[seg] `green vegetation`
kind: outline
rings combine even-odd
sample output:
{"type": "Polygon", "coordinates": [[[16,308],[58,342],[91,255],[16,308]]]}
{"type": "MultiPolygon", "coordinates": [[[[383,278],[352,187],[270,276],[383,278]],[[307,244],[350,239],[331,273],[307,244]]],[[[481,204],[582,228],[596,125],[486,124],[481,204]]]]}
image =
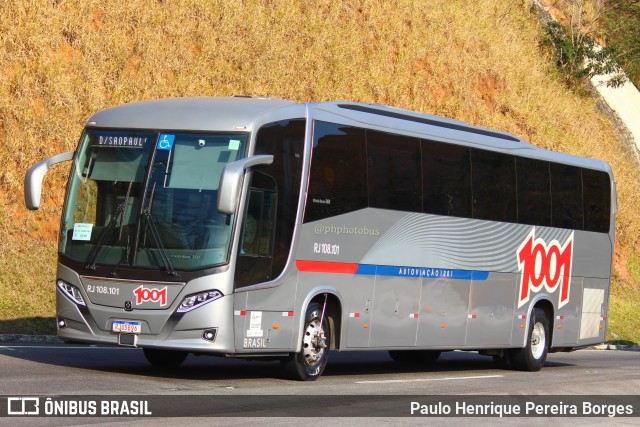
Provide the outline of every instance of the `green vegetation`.
{"type": "Polygon", "coordinates": [[[609,333],[617,339],[640,342],[640,321],[629,313],[638,308],[640,285],[637,275],[629,274],[629,256],[637,257],[640,246],[640,171],[626,148],[621,145],[609,120],[599,114],[594,99],[567,88],[543,42],[545,32],[528,0],[449,0],[347,1],[331,0],[278,2],[269,0],[129,0],[24,0],[0,2],[0,144],[4,160],[0,175],[0,332],[41,332],[38,319],[54,317],[55,245],[68,166],[55,166],[45,178],[42,208],[37,212],[26,212],[22,198],[24,170],[49,155],[74,148],[84,123],[93,112],[129,101],[174,96],[220,96],[238,94],[268,95],[301,101],[339,99],[386,104],[461,120],[513,133],[540,147],[604,160],[612,164],[618,185],[620,209],[617,226],[615,277],[609,333]]]}
{"type": "Polygon", "coordinates": [[[621,87],[627,80],[626,76],[614,56],[612,48],[599,48],[593,39],[580,33],[580,30],[564,26],[556,21],[551,21],[546,24],[546,43],[554,48],[556,63],[570,85],[575,88],[578,84],[584,85],[586,80],[597,75],[612,75],[607,81],[607,86],[614,87],[621,87]]]}
{"type": "Polygon", "coordinates": [[[552,46],[557,65],[568,84],[576,90],[588,78],[598,74],[612,74],[607,84],[614,87],[622,86],[628,79],[640,88],[640,1],[636,0],[550,0],[539,0],[555,19],[546,24],[546,44],[552,46]]]}

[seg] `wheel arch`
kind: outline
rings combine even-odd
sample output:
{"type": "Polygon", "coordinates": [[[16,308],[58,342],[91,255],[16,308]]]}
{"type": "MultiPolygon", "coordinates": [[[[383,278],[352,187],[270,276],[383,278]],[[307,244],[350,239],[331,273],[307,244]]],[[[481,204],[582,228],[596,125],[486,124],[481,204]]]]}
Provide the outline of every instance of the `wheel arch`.
{"type": "MultiPolygon", "coordinates": [[[[551,302],[549,294],[544,293],[536,296],[529,306],[525,331],[529,331],[529,326],[533,319],[533,313],[536,308],[542,309],[545,313],[549,322],[549,347],[550,349],[553,342],[554,323],[555,317],[555,309],[553,303],[551,302]]],[[[521,348],[526,347],[527,335],[526,333],[520,346],[521,348]]]]}
{"type": "Polygon", "coordinates": [[[297,330],[294,338],[296,341],[295,352],[300,352],[302,343],[300,338],[304,327],[305,315],[306,311],[310,304],[315,303],[324,304],[326,295],[327,306],[325,314],[327,317],[331,331],[330,338],[331,336],[330,349],[340,349],[342,325],[342,315],[343,299],[339,291],[335,287],[327,286],[325,287],[318,287],[311,290],[306,296],[300,309],[300,313],[297,330]]]}
{"type": "Polygon", "coordinates": [[[555,310],[552,302],[548,299],[544,298],[537,301],[535,303],[531,308],[531,311],[529,317],[529,322],[533,321],[532,320],[532,316],[533,310],[537,308],[543,310],[547,317],[549,323],[549,327],[548,331],[550,336],[549,335],[548,344],[549,342],[548,348],[550,349],[553,343],[554,327],[554,322],[555,318],[554,311],[555,310]]]}

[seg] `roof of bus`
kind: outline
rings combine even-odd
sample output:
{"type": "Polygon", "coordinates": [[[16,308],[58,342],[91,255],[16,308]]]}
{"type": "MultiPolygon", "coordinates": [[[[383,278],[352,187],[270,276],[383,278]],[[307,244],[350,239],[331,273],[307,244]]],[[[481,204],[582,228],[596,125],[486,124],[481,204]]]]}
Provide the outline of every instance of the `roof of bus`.
{"type": "Polygon", "coordinates": [[[470,125],[464,122],[376,104],[366,104],[341,101],[310,103],[306,104],[270,97],[235,96],[231,97],[201,97],[156,99],[125,104],[94,113],[86,125],[107,128],[219,131],[252,131],[253,124],[256,119],[281,109],[286,109],[297,117],[305,117],[307,106],[315,117],[320,111],[357,123],[364,123],[375,128],[433,138],[439,140],[511,152],[515,151],[526,156],[610,171],[610,167],[604,162],[541,149],[509,133],[470,125]]]}
{"type": "Polygon", "coordinates": [[[135,102],[113,107],[96,113],[88,120],[87,125],[112,128],[180,130],[225,131],[242,131],[247,130],[255,118],[268,111],[285,106],[295,105],[294,102],[275,98],[235,96],[237,97],[208,97],[170,98],[135,102]]]}

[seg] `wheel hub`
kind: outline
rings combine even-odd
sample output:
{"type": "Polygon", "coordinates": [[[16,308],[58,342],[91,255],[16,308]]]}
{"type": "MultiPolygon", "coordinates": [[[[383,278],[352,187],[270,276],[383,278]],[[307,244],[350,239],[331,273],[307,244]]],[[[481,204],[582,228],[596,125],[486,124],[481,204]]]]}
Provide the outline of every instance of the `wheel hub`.
{"type": "Polygon", "coordinates": [[[305,359],[309,365],[313,366],[320,361],[326,350],[326,341],[324,333],[320,327],[320,321],[315,320],[310,322],[305,331],[303,342],[303,352],[305,359]]]}

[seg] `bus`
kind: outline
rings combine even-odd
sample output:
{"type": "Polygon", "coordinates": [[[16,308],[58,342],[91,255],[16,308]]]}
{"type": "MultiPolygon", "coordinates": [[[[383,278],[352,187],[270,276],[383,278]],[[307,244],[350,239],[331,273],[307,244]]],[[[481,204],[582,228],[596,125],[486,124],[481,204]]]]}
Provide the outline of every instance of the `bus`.
{"type": "Polygon", "coordinates": [[[76,150],[51,157],[30,168],[25,176],[25,199],[28,209],[39,208],[43,176],[54,163],[72,161],[61,221],[56,284],[57,335],[62,341],[141,348],[150,364],[175,368],[190,354],[280,360],[288,378],[315,381],[324,371],[331,351],[386,351],[397,362],[434,363],[442,351],[475,351],[493,358],[503,368],[538,372],[550,352],[569,351],[603,342],[606,334],[617,205],[614,177],[606,162],[542,150],[513,135],[452,120],[380,105],[345,102],[299,103],[280,99],[242,96],[179,98],[135,102],[97,112],[88,120],[76,150]]]}

